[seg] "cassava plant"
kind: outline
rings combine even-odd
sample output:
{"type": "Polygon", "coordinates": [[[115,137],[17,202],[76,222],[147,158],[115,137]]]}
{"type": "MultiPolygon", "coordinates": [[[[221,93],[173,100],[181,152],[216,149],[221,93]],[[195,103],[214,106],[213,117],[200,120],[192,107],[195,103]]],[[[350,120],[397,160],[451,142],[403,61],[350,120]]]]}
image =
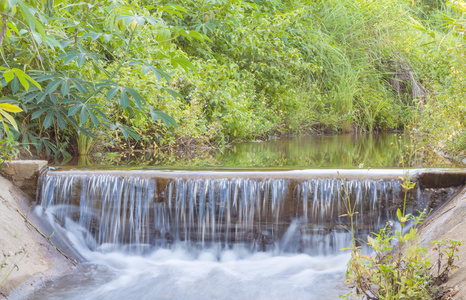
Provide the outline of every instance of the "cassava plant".
{"type": "Polygon", "coordinates": [[[15,158],[18,153],[17,147],[19,143],[15,141],[13,135],[9,129],[9,125],[10,125],[17,129],[17,124],[11,113],[15,113],[22,112],[22,109],[17,106],[12,104],[6,103],[0,101],[0,172],[4,166],[4,162],[15,158]]]}
{"type": "Polygon", "coordinates": [[[178,14],[184,9],[179,6],[140,6],[136,3],[104,1],[91,3],[71,1],[2,1],[0,15],[0,101],[22,107],[22,122],[14,130],[14,138],[25,145],[34,145],[38,153],[44,151],[65,157],[70,144],[81,143],[80,135],[95,139],[97,133],[105,135],[104,131],[117,132],[126,139],[138,140],[139,136],[127,118],[147,123],[156,123],[160,121],[168,128],[177,128],[176,120],[159,110],[153,98],[164,93],[175,98],[182,96],[169,87],[170,71],[179,68],[187,71],[197,69],[181,52],[172,47],[167,49],[157,46],[164,41],[155,34],[165,30],[171,35],[203,40],[204,36],[194,31],[188,32],[169,28],[161,18],[162,14],[178,14]],[[118,79],[132,69],[136,72],[135,76],[141,77],[152,86],[151,97],[141,95],[144,91],[133,89],[134,84],[124,84],[118,79]],[[146,44],[154,45],[147,49],[146,44]]]}

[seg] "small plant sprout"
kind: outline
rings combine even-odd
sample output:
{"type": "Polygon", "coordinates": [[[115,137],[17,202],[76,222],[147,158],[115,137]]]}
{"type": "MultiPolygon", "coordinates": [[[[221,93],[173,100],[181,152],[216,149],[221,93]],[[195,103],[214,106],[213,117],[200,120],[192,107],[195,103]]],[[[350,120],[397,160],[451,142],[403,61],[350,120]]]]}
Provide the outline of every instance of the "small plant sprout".
{"type": "MultiPolygon", "coordinates": [[[[9,251],[5,252],[4,250],[2,251],[3,257],[0,262],[0,289],[14,270],[19,270],[19,265],[23,258],[27,256],[27,252],[24,245],[17,247],[17,251],[13,253],[13,252],[9,251]]],[[[16,234],[14,237],[17,238],[16,234]]]]}
{"type": "Polygon", "coordinates": [[[459,250],[459,248],[464,242],[452,239],[445,239],[441,241],[431,241],[435,246],[432,251],[437,251],[438,255],[437,264],[437,275],[435,278],[437,284],[441,284],[447,281],[452,270],[459,268],[454,263],[455,259],[459,259],[459,256],[456,254],[459,250]],[[442,258],[445,256],[446,263],[442,265],[442,258]]]}
{"type": "Polygon", "coordinates": [[[338,173],[339,177],[340,175],[341,183],[341,187],[343,191],[343,195],[341,194],[340,189],[337,189],[340,196],[343,200],[344,205],[347,213],[340,216],[341,217],[347,217],[347,215],[350,219],[352,240],[352,248],[348,248],[340,249],[341,250],[346,250],[351,249],[353,252],[357,250],[356,242],[354,234],[354,216],[359,213],[356,210],[356,206],[357,202],[356,200],[352,203],[348,192],[345,185],[345,182],[339,172],[338,173]]]}

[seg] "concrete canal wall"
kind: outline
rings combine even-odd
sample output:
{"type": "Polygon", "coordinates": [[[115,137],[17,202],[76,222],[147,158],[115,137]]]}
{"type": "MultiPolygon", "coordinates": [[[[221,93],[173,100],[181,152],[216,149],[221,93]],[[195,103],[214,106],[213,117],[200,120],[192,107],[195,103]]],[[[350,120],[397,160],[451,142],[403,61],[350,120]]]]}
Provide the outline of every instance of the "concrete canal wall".
{"type": "Polygon", "coordinates": [[[0,269],[0,283],[4,281],[0,288],[0,298],[11,299],[24,299],[45,281],[60,275],[71,269],[72,263],[68,260],[45,238],[37,230],[48,236],[52,234],[40,226],[41,222],[33,215],[32,208],[37,178],[39,171],[48,163],[41,161],[34,162],[30,161],[9,165],[3,175],[10,177],[11,181],[0,175],[0,261],[2,265],[0,269]],[[12,181],[19,185],[14,185],[12,181]]]}

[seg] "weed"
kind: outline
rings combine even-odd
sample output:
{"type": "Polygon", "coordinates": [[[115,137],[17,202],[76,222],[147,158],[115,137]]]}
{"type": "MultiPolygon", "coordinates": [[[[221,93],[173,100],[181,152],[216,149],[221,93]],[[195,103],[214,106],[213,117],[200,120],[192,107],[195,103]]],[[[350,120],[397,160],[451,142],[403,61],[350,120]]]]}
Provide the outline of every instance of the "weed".
{"type": "Polygon", "coordinates": [[[455,258],[459,259],[458,255],[454,254],[459,250],[458,247],[464,243],[461,241],[450,239],[445,239],[441,241],[433,241],[431,242],[437,246],[432,250],[438,252],[437,269],[437,275],[435,278],[435,284],[439,285],[447,281],[452,270],[459,268],[454,264],[455,258]],[[442,259],[446,254],[446,264],[442,265],[442,259]],[[441,248],[444,247],[444,250],[441,248]]]}
{"type": "MultiPolygon", "coordinates": [[[[393,224],[389,223],[377,233],[368,237],[368,244],[373,251],[374,255],[364,255],[360,249],[355,246],[354,233],[350,260],[348,264],[345,284],[354,287],[353,291],[340,298],[349,299],[357,298],[368,299],[440,299],[441,292],[438,286],[446,281],[451,271],[457,267],[454,263],[458,249],[462,242],[448,239],[432,242],[437,246],[433,250],[438,251],[437,276],[432,275],[432,264],[426,256],[426,248],[419,245],[419,235],[416,226],[424,220],[426,212],[420,212],[418,216],[406,213],[406,200],[408,191],[414,188],[415,184],[407,174],[403,179],[404,199],[402,209],[398,209],[396,215],[401,228],[397,230],[392,230],[393,224]],[[405,228],[410,221],[414,224],[406,233],[405,228]],[[445,254],[446,263],[442,265],[442,259],[445,254]]],[[[344,200],[350,219],[356,213],[353,207],[347,205],[349,197],[346,193],[344,200]]]]}
{"type": "Polygon", "coordinates": [[[5,138],[0,140],[0,171],[3,169],[5,160],[6,161],[10,161],[15,158],[19,153],[18,147],[16,147],[20,144],[16,141],[15,141],[11,133],[9,132],[8,131],[5,138]]]}
{"type": "Polygon", "coordinates": [[[19,246],[18,249],[15,253],[3,251],[3,257],[1,261],[0,262],[0,289],[10,275],[15,269],[19,270],[18,266],[23,259],[23,258],[27,256],[27,251],[26,251],[24,246],[19,246]]]}

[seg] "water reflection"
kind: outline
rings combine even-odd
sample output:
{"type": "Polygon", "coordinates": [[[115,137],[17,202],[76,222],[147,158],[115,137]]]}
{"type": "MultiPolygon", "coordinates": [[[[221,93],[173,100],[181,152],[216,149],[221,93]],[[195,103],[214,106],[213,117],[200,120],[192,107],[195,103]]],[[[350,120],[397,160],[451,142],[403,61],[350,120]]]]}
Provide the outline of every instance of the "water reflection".
{"type": "Polygon", "coordinates": [[[236,143],[221,150],[209,149],[171,153],[157,152],[147,152],[116,154],[98,154],[98,157],[82,157],[77,164],[81,166],[125,166],[177,168],[294,168],[388,168],[415,167],[419,168],[432,167],[455,167],[457,166],[424,147],[422,142],[408,135],[390,134],[357,135],[353,134],[345,134],[341,135],[291,137],[267,141],[259,141],[236,143]]]}
{"type": "Polygon", "coordinates": [[[289,138],[261,143],[246,143],[235,146],[225,155],[224,160],[225,165],[233,165],[258,166],[271,167],[276,166],[311,167],[315,168],[324,167],[357,167],[361,166],[370,167],[396,167],[400,165],[400,154],[404,149],[404,145],[411,143],[408,137],[404,137],[400,138],[395,135],[334,135],[332,136],[313,136],[289,138]]]}

